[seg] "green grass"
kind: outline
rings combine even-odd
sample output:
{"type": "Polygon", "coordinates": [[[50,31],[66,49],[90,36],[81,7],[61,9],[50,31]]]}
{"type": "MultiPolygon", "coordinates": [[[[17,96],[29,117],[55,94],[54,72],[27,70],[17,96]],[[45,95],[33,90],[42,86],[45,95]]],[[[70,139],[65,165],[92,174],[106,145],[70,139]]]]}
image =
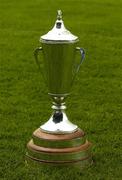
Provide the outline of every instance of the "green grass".
{"type": "Polygon", "coordinates": [[[0,0],[0,179],[3,180],[58,180],[114,180],[121,179],[120,158],[120,136],[121,132],[120,127],[120,122],[122,118],[122,98],[121,94],[122,86],[122,65],[121,61],[122,53],[122,0],[63,0],[28,0],[30,1],[22,0],[0,0]],[[50,107],[51,103],[47,94],[47,90],[35,64],[33,54],[33,49],[39,45],[38,38],[45,33],[51,28],[55,21],[57,9],[62,9],[66,27],[79,37],[81,47],[85,48],[87,53],[86,60],[83,64],[76,80],[75,85],[72,90],[72,96],[67,100],[68,107],[67,111],[71,117],[72,121],[87,132],[88,139],[93,143],[94,165],[91,167],[80,172],[76,172],[71,169],[56,169],[40,168],[40,173],[36,169],[31,170],[25,166],[24,160],[26,151],[26,144],[31,137],[33,131],[38,128],[41,124],[47,120],[50,115],[51,111],[50,107]]]}

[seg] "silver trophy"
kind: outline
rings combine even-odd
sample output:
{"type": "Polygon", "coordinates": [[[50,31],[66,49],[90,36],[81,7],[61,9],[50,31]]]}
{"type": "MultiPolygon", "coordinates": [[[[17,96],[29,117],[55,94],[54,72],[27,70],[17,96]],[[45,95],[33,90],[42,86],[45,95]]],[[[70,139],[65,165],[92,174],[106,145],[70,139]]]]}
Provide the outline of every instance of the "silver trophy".
{"type": "Polygon", "coordinates": [[[50,97],[52,98],[53,104],[52,106],[53,112],[49,120],[33,133],[33,139],[27,144],[28,150],[27,157],[33,161],[44,163],[45,162],[51,164],[72,164],[78,162],[83,166],[88,163],[92,161],[91,156],[89,152],[89,148],[91,147],[91,143],[86,140],[84,136],[84,132],[78,128],[78,126],[72,123],[67,116],[65,112],[66,107],[65,100],[70,93],[71,88],[73,84],[76,74],[77,74],[84,59],[85,55],[84,49],[76,46],[79,40],[78,37],[74,35],[69,31],[65,27],[62,18],[62,14],[61,10],[58,10],[57,19],[53,28],[46,34],[40,37],[41,47],[36,48],[34,53],[36,61],[46,83],[50,97]],[[80,54],[79,62],[77,65],[75,55],[79,52],[80,54]],[[42,53],[42,58],[38,57],[39,53],[42,53]],[[44,153],[48,153],[48,158],[44,153]],[[41,65],[41,64],[43,64],[43,70],[41,65]],[[84,158],[86,160],[83,162],[84,158]],[[37,153],[33,152],[37,151],[37,153]],[[52,157],[52,153],[54,153],[52,157]]]}
{"type": "Polygon", "coordinates": [[[35,57],[36,61],[39,66],[40,70],[40,62],[38,59],[38,55],[39,51],[41,51],[43,55],[43,62],[45,70],[43,72],[43,76],[47,85],[49,93],[48,93],[51,97],[53,101],[53,105],[52,108],[54,111],[52,115],[48,121],[40,127],[42,131],[50,133],[57,133],[61,134],[67,133],[71,133],[77,130],[78,126],[72,123],[71,123],[67,116],[65,112],[66,107],[65,104],[65,100],[67,96],[68,96],[75,77],[78,72],[85,55],[84,50],[81,48],[77,47],[78,37],[74,35],[69,31],[66,29],[62,20],[62,14],[60,10],[59,9],[56,22],[52,30],[48,32],[48,33],[40,37],[41,47],[37,48],[35,51],[35,57]],[[80,61],[78,65],[75,64],[75,55],[77,51],[79,51],[81,55],[81,57],[80,61]]]}

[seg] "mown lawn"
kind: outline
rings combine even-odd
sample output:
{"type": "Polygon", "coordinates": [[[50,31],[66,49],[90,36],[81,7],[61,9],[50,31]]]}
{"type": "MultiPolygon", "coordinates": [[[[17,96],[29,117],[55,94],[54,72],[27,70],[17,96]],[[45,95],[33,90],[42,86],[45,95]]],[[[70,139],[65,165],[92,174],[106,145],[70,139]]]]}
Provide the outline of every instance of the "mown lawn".
{"type": "Polygon", "coordinates": [[[120,136],[121,132],[120,127],[120,122],[122,118],[122,93],[122,68],[121,58],[122,56],[122,0],[68,0],[19,0],[0,0],[0,180],[7,180],[70,180],[117,180],[122,178],[120,166],[120,136]],[[78,172],[72,169],[60,168],[46,168],[40,167],[40,172],[34,169],[30,170],[24,162],[26,150],[26,144],[30,139],[33,131],[38,128],[41,124],[47,120],[51,112],[51,103],[47,94],[47,90],[34,61],[33,52],[34,48],[39,45],[39,37],[50,29],[53,25],[55,21],[57,9],[62,9],[66,27],[79,37],[81,46],[84,47],[87,53],[86,58],[79,73],[72,91],[72,96],[67,100],[68,107],[67,111],[71,117],[72,121],[87,132],[87,137],[93,144],[94,165],[84,171],[78,172]]]}

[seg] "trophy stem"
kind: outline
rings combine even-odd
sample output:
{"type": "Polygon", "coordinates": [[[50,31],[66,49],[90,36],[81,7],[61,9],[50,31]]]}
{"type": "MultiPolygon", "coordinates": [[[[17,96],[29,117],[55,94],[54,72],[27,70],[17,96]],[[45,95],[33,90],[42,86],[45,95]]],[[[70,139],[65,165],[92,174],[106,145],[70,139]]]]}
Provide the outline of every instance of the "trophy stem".
{"type": "Polygon", "coordinates": [[[53,105],[52,106],[53,112],[49,120],[44,124],[40,127],[43,132],[45,132],[53,134],[64,134],[71,133],[76,131],[78,127],[72,123],[70,121],[67,116],[65,112],[66,106],[64,100],[65,102],[65,97],[61,96],[63,97],[57,96],[57,97],[52,96],[53,101],[53,105]]]}

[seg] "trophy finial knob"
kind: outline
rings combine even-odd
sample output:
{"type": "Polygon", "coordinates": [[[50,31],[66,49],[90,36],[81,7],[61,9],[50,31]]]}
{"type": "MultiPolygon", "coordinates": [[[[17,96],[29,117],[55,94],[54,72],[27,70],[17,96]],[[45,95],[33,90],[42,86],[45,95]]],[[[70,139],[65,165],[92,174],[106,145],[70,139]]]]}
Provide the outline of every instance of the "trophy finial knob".
{"type": "Polygon", "coordinates": [[[57,19],[60,20],[62,19],[62,12],[63,11],[59,10],[57,12],[57,19]]]}

